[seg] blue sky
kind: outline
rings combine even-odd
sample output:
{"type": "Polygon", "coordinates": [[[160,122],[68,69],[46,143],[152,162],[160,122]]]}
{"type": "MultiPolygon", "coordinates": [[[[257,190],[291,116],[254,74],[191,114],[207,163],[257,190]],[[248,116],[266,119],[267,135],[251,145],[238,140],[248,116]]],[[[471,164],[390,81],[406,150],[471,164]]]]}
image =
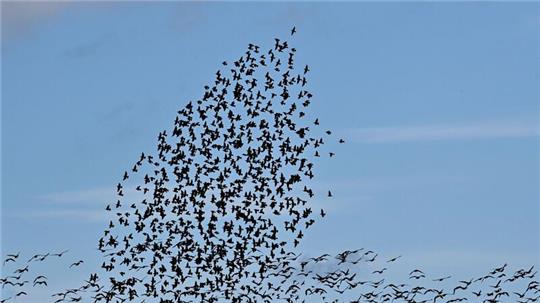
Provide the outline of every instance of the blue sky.
{"type": "MultiPolygon", "coordinates": [[[[293,43],[298,50],[298,63],[311,65],[311,89],[315,96],[312,110],[322,123],[348,141],[345,146],[336,146],[337,159],[320,163],[317,185],[321,193],[331,187],[335,199],[314,201],[328,209],[328,216],[308,233],[301,248],[308,253],[333,252],[356,247],[368,247],[388,256],[402,254],[404,266],[421,266],[435,272],[450,272],[467,276],[506,262],[520,267],[540,262],[540,3],[303,3],[224,3],[218,2],[104,3],[2,3],[2,254],[20,250],[28,254],[43,251],[69,249],[73,260],[83,257],[97,262],[96,242],[106,222],[102,209],[114,196],[114,186],[142,151],[153,149],[159,131],[170,128],[177,110],[198,97],[222,62],[240,57],[250,42],[269,47],[275,37],[287,37],[293,24],[299,29],[293,43]]],[[[57,279],[68,279],[68,272],[57,279]]],[[[61,272],[58,266],[48,270],[61,272]]]]}

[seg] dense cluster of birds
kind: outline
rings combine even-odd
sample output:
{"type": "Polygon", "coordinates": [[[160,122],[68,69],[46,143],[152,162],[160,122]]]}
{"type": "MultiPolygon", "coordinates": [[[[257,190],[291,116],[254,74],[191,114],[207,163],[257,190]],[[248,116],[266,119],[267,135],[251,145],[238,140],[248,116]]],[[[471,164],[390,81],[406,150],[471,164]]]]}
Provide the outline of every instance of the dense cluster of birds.
{"type": "Polygon", "coordinates": [[[164,302],[177,302],[192,299],[214,302],[221,298],[235,302],[250,298],[255,301],[259,295],[255,292],[257,279],[265,278],[271,270],[270,265],[281,261],[299,244],[306,231],[323,212],[314,211],[307,201],[316,194],[308,182],[315,176],[313,159],[323,154],[322,148],[332,131],[322,130],[315,134],[320,122],[316,119],[309,119],[306,110],[311,102],[312,94],[307,88],[308,65],[300,69],[295,68],[296,49],[280,39],[275,39],[274,46],[266,51],[256,44],[249,44],[247,51],[233,63],[223,62],[224,69],[216,72],[214,82],[206,86],[200,99],[189,103],[179,111],[171,131],[159,133],[156,153],[152,155],[143,153],[130,171],[125,172],[122,178],[126,183],[138,177],[134,190],[137,201],[125,202],[122,198],[129,189],[125,182],[117,185],[118,200],[106,208],[115,214],[99,243],[99,249],[107,256],[101,267],[110,275],[111,286],[98,295],[98,299],[107,301],[119,296],[132,299],[137,296],[158,297],[164,302]],[[143,277],[156,277],[146,282],[143,277]]]}
{"type": "MultiPolygon", "coordinates": [[[[420,268],[411,271],[406,284],[391,283],[383,278],[387,268],[402,256],[383,260],[383,266],[376,267],[381,257],[373,251],[363,249],[347,250],[333,257],[328,254],[309,258],[299,253],[297,247],[316,220],[325,216],[324,210],[313,208],[310,202],[315,195],[332,197],[332,191],[318,192],[310,186],[315,174],[314,161],[323,156],[332,157],[336,154],[323,148],[329,139],[342,144],[345,140],[333,138],[330,130],[321,129],[319,119],[311,116],[307,110],[313,96],[307,88],[309,67],[296,68],[296,49],[277,37],[273,46],[265,50],[254,44],[249,44],[247,51],[235,61],[222,63],[223,69],[216,72],[214,81],[205,87],[200,99],[189,103],[178,112],[172,129],[159,133],[156,152],[142,153],[132,168],[125,172],[116,187],[117,200],[105,207],[112,217],[97,244],[103,259],[99,272],[92,273],[82,286],[53,294],[53,302],[240,302],[458,302],[464,301],[494,303],[512,299],[520,303],[539,302],[540,284],[534,280],[536,273],[533,267],[510,273],[505,266],[494,269],[484,276],[474,279],[459,281],[457,286],[450,290],[435,286],[419,286],[420,281],[441,282],[451,277],[429,278],[420,268]],[[528,280],[523,290],[508,291],[504,286],[516,285],[528,280]]],[[[38,287],[47,286],[47,276],[38,275],[26,281],[30,263],[64,255],[65,252],[35,255],[26,264],[1,280],[2,287],[13,287],[13,296],[1,299],[0,303],[26,296],[26,286],[38,287]]],[[[19,254],[7,255],[4,263],[19,262],[19,254]]],[[[84,261],[72,262],[69,268],[79,267],[84,261]]],[[[297,32],[293,27],[291,36],[297,32]]]]}

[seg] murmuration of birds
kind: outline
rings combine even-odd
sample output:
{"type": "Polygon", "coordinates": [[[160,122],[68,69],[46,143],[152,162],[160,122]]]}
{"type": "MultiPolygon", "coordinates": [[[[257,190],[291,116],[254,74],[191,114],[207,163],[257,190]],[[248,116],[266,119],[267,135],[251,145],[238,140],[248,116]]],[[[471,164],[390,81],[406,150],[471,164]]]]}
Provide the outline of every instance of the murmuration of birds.
{"type": "MultiPolygon", "coordinates": [[[[424,270],[415,267],[401,283],[390,282],[385,275],[393,264],[400,261],[401,256],[384,259],[376,252],[363,248],[311,257],[301,254],[298,247],[310,227],[327,214],[311,205],[315,196],[332,197],[332,191],[317,192],[312,186],[318,160],[323,157],[333,157],[335,153],[324,148],[327,142],[345,143],[343,139],[334,138],[330,130],[322,129],[320,122],[308,109],[314,96],[308,88],[309,66],[296,67],[296,49],[283,39],[276,38],[268,50],[250,43],[245,53],[234,61],[224,62],[198,100],[189,102],[178,111],[172,127],[159,133],[155,150],[141,154],[116,186],[117,199],[105,207],[111,219],[96,244],[102,259],[101,269],[92,273],[79,287],[52,293],[50,302],[161,302],[401,302],[414,303],[441,302],[526,303],[540,301],[540,283],[535,279],[537,272],[533,267],[511,271],[506,264],[492,269],[482,276],[458,281],[454,287],[443,287],[442,283],[453,281],[451,276],[431,276],[424,270]]],[[[0,299],[0,303],[15,302],[25,297],[36,287],[48,287],[46,275],[32,271],[32,263],[65,257],[68,251],[33,255],[26,263],[19,253],[5,255],[4,267],[17,267],[0,281],[1,287],[9,289],[7,297],[0,299]]],[[[84,260],[73,260],[65,264],[67,270],[78,270],[84,266],[84,260]]],[[[297,34],[294,27],[289,36],[297,34]]]]}

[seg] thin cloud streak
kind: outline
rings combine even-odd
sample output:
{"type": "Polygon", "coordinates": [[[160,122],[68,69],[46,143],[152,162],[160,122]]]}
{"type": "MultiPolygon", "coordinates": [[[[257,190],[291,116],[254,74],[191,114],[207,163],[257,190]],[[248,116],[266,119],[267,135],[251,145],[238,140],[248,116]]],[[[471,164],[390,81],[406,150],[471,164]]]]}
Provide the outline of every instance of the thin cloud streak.
{"type": "Polygon", "coordinates": [[[110,187],[97,188],[75,191],[71,191],[49,194],[38,197],[40,200],[44,200],[48,202],[57,203],[73,203],[94,204],[103,205],[108,202],[112,201],[115,197],[115,190],[112,186],[110,187]]]}
{"type": "MultiPolygon", "coordinates": [[[[36,198],[47,203],[64,204],[84,204],[101,206],[105,207],[106,203],[116,202],[119,198],[116,192],[115,186],[109,186],[107,187],[101,187],[71,191],[67,191],[42,195],[41,195],[36,198]]],[[[144,195],[136,190],[136,186],[124,186],[123,190],[124,194],[121,201],[132,202],[143,200],[144,195]]]]}
{"type": "Polygon", "coordinates": [[[401,261],[404,265],[413,266],[420,264],[426,268],[430,268],[434,270],[446,271],[450,268],[454,268],[456,271],[461,270],[467,270],[477,265],[481,265],[485,268],[500,266],[506,262],[513,265],[511,267],[527,267],[540,264],[540,258],[535,254],[525,251],[508,251],[503,254],[499,251],[447,249],[441,250],[431,249],[433,250],[404,253],[405,258],[401,261]]]}
{"type": "Polygon", "coordinates": [[[15,214],[12,216],[18,219],[37,220],[56,220],[60,219],[67,220],[71,220],[91,222],[97,222],[101,221],[105,222],[109,218],[108,214],[105,210],[87,209],[69,209],[61,210],[55,209],[57,210],[43,210],[25,211],[22,213],[15,214]]]}
{"type": "Polygon", "coordinates": [[[540,124],[527,121],[491,121],[487,122],[462,124],[436,125],[394,127],[385,127],[363,128],[355,129],[348,132],[350,139],[355,142],[360,143],[394,143],[411,142],[434,141],[464,140],[481,139],[494,139],[513,138],[536,137],[540,136],[540,124]]]}
{"type": "MultiPolygon", "coordinates": [[[[42,201],[47,204],[48,209],[27,210],[13,216],[18,219],[49,220],[63,219],[66,220],[83,220],[88,222],[105,221],[109,218],[110,213],[105,210],[105,206],[109,203],[114,203],[118,198],[114,187],[100,187],[73,191],[68,191],[43,195],[36,197],[37,199],[42,201]]],[[[132,203],[140,200],[141,194],[135,191],[135,187],[124,187],[125,194],[122,200],[123,203],[132,203]]]]}

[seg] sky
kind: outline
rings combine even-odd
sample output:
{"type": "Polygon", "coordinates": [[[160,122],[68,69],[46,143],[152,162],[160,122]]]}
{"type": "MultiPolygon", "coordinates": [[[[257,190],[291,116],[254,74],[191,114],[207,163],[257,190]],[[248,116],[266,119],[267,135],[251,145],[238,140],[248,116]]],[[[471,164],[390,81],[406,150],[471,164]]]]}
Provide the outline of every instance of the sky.
{"type": "MultiPolygon", "coordinates": [[[[449,3],[409,2],[358,3],[292,2],[259,3],[243,2],[130,2],[2,2],[1,91],[2,146],[1,255],[19,251],[26,254],[69,249],[69,262],[84,258],[87,273],[99,260],[95,245],[107,222],[103,209],[114,197],[115,187],[125,170],[130,168],[142,151],[154,150],[158,132],[171,127],[177,110],[201,96],[203,86],[210,82],[222,61],[240,58],[250,42],[271,48],[275,37],[288,37],[291,27],[298,27],[293,41],[299,62],[311,65],[310,88],[314,95],[311,111],[326,126],[348,142],[336,147],[336,160],[319,163],[316,187],[322,194],[331,188],[334,198],[313,201],[327,210],[328,215],[308,232],[300,248],[307,254],[331,253],[363,246],[387,256],[403,255],[402,266],[420,266],[432,272],[470,276],[507,262],[515,267],[540,264],[540,4],[503,2],[449,3]]],[[[60,284],[83,275],[58,265],[47,268],[60,284]]]]}

